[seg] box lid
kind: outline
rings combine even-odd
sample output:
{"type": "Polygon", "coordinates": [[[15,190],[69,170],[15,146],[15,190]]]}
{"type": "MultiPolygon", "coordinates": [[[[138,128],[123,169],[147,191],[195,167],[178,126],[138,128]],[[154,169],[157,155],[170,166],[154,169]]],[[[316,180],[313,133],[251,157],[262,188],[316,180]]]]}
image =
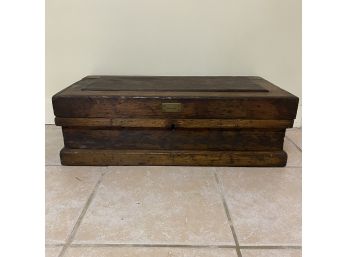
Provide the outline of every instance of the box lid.
{"type": "Polygon", "coordinates": [[[155,118],[224,119],[259,119],[263,120],[272,119],[293,120],[296,116],[298,98],[286,91],[259,77],[240,76],[110,76],[88,76],[53,96],[53,106],[56,117],[83,118],[155,118]]]}
{"type": "MultiPolygon", "coordinates": [[[[86,91],[135,91],[140,92],[144,91],[146,92],[150,91],[157,92],[268,92],[268,90],[264,88],[258,83],[245,77],[151,77],[139,76],[135,77],[127,76],[103,76],[99,77],[93,78],[90,83],[81,86],[81,90],[86,91]]],[[[91,77],[87,78],[91,80],[91,77]]]]}

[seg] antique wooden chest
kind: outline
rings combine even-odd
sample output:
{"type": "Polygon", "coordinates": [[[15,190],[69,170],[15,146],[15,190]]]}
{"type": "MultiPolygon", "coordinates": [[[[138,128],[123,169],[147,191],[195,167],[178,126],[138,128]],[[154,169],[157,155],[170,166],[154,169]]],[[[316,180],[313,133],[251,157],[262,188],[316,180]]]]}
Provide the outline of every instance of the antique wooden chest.
{"type": "Polygon", "coordinates": [[[201,77],[147,76],[88,76],[56,94],[52,97],[56,125],[62,126],[65,147],[60,152],[61,164],[66,165],[174,165],[197,166],[286,166],[287,154],[282,150],[286,128],[292,128],[298,105],[298,98],[267,81],[259,77],[241,77],[223,76],[201,77]]]}

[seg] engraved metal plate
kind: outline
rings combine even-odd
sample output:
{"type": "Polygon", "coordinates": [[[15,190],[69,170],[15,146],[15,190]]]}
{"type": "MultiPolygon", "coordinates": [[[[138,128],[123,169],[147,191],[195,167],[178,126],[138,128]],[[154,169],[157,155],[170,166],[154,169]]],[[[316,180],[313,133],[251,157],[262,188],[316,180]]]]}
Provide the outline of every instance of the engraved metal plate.
{"type": "Polygon", "coordinates": [[[162,103],[162,111],[165,112],[180,112],[182,109],[182,104],[180,103],[162,103]]]}

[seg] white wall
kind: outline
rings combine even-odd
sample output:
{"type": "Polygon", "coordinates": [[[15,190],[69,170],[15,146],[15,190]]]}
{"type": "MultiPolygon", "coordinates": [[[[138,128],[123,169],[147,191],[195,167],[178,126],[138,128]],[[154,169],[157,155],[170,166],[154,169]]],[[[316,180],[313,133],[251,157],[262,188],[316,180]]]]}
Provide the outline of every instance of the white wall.
{"type": "MultiPolygon", "coordinates": [[[[301,98],[301,0],[46,0],[46,124],[54,123],[54,118],[50,96],[83,77],[90,74],[129,75],[256,75],[261,76],[301,98]]],[[[301,126],[301,109],[300,107],[295,125],[301,126]]]]}

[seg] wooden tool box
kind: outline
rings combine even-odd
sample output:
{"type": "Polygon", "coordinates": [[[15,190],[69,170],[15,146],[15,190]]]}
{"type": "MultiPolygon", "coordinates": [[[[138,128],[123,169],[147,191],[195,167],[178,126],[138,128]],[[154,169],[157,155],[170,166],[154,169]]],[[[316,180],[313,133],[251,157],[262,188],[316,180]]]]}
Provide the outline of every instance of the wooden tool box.
{"type": "Polygon", "coordinates": [[[65,147],[60,152],[62,165],[174,165],[197,166],[286,166],[287,155],[283,150],[283,144],[286,128],[291,128],[296,115],[299,98],[259,77],[237,77],[227,76],[199,77],[151,76],[88,76],[68,87],[52,97],[56,125],[62,126],[65,147]]]}

